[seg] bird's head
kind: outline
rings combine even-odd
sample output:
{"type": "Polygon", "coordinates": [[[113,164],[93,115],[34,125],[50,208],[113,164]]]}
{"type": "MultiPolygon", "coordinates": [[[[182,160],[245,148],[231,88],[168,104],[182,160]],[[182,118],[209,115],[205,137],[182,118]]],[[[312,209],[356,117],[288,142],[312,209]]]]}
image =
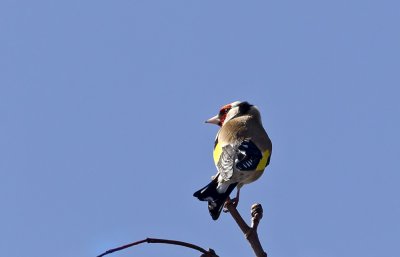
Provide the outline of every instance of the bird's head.
{"type": "Polygon", "coordinates": [[[235,101],[235,102],[225,105],[222,107],[217,115],[207,120],[206,123],[216,124],[217,125],[221,127],[227,122],[232,119],[236,117],[237,117],[251,113],[257,113],[257,115],[259,115],[258,108],[253,105],[252,105],[245,101],[241,102],[242,101],[235,101]]]}

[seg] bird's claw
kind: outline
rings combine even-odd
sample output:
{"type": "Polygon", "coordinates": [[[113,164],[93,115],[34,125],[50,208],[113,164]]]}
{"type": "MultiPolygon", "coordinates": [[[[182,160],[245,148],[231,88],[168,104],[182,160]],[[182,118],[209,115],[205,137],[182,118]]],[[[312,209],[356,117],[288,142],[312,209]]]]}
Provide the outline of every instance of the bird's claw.
{"type": "Polygon", "coordinates": [[[231,204],[236,208],[238,205],[238,198],[232,198],[234,199],[230,199],[226,200],[226,201],[223,208],[223,212],[225,213],[229,212],[228,207],[227,209],[227,204],[231,204]]]}
{"type": "Polygon", "coordinates": [[[232,204],[235,208],[238,206],[239,200],[236,196],[235,198],[234,198],[230,200],[232,204]]]}

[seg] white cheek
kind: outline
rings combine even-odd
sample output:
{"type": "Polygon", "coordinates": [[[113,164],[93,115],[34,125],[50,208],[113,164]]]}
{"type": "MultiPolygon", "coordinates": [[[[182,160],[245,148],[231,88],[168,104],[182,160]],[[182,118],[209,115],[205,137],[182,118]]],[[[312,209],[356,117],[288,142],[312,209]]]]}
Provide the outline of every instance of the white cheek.
{"type": "Polygon", "coordinates": [[[228,112],[228,113],[224,122],[225,122],[225,123],[231,119],[235,116],[236,116],[239,110],[239,108],[237,107],[233,108],[228,112]]]}

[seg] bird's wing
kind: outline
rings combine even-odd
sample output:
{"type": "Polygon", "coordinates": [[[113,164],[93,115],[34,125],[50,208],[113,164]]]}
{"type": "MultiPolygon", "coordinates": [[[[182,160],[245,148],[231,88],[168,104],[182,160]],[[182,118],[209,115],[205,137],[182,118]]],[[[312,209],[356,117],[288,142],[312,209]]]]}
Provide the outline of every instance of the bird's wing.
{"type": "Polygon", "coordinates": [[[216,162],[217,168],[221,176],[225,181],[229,180],[232,176],[235,170],[246,171],[255,170],[260,162],[263,158],[263,155],[256,145],[250,140],[245,140],[240,143],[236,145],[229,144],[224,146],[218,150],[219,154],[218,159],[216,162]]]}
{"type": "Polygon", "coordinates": [[[217,168],[220,175],[225,181],[229,180],[232,176],[233,174],[236,157],[237,156],[236,149],[231,145],[227,145],[223,147],[222,147],[218,162],[217,163],[217,168]]]}
{"type": "Polygon", "coordinates": [[[238,146],[237,153],[237,159],[236,168],[243,171],[250,170],[255,170],[263,156],[261,152],[255,144],[250,140],[245,140],[238,146]]]}

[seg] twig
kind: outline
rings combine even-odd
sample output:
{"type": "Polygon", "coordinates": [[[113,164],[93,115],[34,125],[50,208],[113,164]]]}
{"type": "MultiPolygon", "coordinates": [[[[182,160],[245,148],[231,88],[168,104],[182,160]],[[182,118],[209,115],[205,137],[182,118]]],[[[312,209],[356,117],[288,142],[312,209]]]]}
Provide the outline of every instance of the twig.
{"type": "Polygon", "coordinates": [[[213,249],[209,249],[208,251],[203,248],[193,244],[185,242],[174,240],[163,239],[151,238],[146,238],[146,239],[138,241],[115,248],[111,249],[110,249],[103,253],[97,256],[98,257],[102,257],[111,253],[125,249],[139,244],[145,243],[161,243],[166,244],[179,245],[185,247],[194,249],[199,251],[202,253],[201,257],[218,257],[213,249]]]}
{"type": "Polygon", "coordinates": [[[261,244],[259,240],[257,231],[258,225],[263,215],[263,210],[261,204],[253,204],[251,208],[251,212],[252,218],[251,227],[247,225],[247,224],[243,219],[230,199],[229,197],[225,205],[229,212],[232,216],[242,231],[246,238],[250,244],[256,256],[257,257],[267,257],[267,253],[263,249],[261,244]]]}

